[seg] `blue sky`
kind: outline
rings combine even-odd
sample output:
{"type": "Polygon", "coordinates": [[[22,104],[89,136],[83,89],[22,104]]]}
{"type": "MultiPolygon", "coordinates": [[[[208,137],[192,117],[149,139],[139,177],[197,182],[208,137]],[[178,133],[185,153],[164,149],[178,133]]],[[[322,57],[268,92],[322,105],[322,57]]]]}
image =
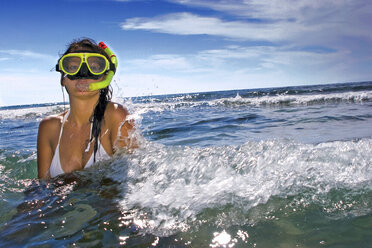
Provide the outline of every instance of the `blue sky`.
{"type": "Polygon", "coordinates": [[[372,80],[372,33],[369,28],[372,21],[372,2],[361,0],[306,0],[302,1],[286,0],[163,0],[116,0],[5,0],[0,2],[0,106],[64,101],[59,82],[59,73],[52,71],[60,55],[74,38],[87,37],[107,43],[117,55],[119,60],[119,69],[113,80],[114,96],[119,97],[222,90],[259,88],[372,80]]]}

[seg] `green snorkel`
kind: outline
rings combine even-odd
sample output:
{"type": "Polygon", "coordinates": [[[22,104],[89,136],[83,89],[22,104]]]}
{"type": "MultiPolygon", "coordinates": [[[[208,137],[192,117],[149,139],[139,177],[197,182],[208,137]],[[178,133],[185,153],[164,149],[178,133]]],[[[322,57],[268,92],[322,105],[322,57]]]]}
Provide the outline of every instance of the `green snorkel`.
{"type": "Polygon", "coordinates": [[[115,73],[118,64],[116,55],[102,42],[100,42],[99,45],[107,54],[110,57],[111,61],[115,66],[115,68],[110,68],[110,69],[104,80],[99,82],[89,84],[89,90],[92,91],[93,91],[105,88],[110,84],[115,73]]]}

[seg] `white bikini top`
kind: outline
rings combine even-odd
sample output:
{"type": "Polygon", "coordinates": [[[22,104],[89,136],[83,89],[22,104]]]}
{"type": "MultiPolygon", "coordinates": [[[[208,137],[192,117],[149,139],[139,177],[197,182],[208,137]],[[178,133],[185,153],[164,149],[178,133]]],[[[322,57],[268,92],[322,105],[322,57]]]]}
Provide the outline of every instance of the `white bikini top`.
{"type": "MultiPolygon", "coordinates": [[[[70,109],[65,115],[63,118],[61,127],[57,146],[48,172],[50,177],[52,178],[65,173],[62,168],[62,166],[60,160],[60,155],[59,151],[60,145],[60,141],[62,136],[64,124],[68,117],[70,113],[70,109]]],[[[111,158],[110,157],[100,143],[99,138],[98,140],[98,148],[96,154],[96,162],[98,162],[104,160],[111,158]]],[[[91,167],[94,162],[94,153],[92,153],[92,154],[88,161],[84,167],[85,168],[91,167]]],[[[89,151],[90,147],[90,142],[87,147],[86,151],[89,151]]],[[[94,124],[91,124],[91,131],[92,129],[92,125],[94,124]]]]}

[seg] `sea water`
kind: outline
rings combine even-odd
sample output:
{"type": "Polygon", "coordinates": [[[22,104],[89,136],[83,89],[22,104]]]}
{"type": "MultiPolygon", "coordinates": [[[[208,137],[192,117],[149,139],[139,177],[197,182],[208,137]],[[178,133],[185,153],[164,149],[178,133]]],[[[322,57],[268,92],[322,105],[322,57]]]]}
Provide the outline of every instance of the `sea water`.
{"type": "Polygon", "coordinates": [[[115,99],[128,108],[136,122],[141,147],[131,152],[119,152],[111,160],[99,163],[89,169],[61,176],[49,181],[37,181],[36,144],[38,123],[46,116],[64,111],[64,104],[46,104],[22,106],[0,107],[0,247],[255,247],[372,247],[372,82],[357,83],[225,91],[115,99]]]}

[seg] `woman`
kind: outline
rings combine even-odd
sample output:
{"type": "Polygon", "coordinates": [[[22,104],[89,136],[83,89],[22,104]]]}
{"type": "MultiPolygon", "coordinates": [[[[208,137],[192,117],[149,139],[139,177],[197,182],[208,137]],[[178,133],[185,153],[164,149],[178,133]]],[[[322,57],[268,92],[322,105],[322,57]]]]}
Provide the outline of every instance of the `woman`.
{"type": "Polygon", "coordinates": [[[70,109],[60,115],[47,117],[40,122],[38,136],[37,149],[38,177],[42,179],[52,178],[61,174],[83,169],[89,167],[95,162],[110,158],[119,148],[132,148],[136,146],[131,134],[134,130],[133,123],[128,120],[128,111],[119,104],[111,102],[111,90],[109,84],[116,69],[117,64],[115,55],[102,43],[98,45],[91,39],[81,39],[73,42],[59,60],[55,70],[61,72],[61,85],[66,88],[69,96],[70,109]]]}

